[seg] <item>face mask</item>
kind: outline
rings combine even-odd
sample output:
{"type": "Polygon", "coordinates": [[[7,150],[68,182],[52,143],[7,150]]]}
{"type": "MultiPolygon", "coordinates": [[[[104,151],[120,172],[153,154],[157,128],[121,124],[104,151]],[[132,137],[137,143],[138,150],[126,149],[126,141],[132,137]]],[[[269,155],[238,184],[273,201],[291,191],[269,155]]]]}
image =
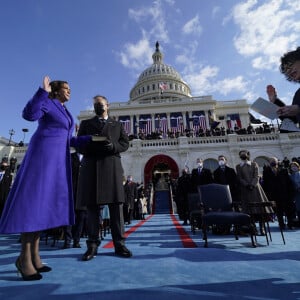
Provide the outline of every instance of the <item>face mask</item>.
{"type": "Polygon", "coordinates": [[[271,161],[270,166],[274,167],[278,165],[277,164],[276,162],[272,162],[271,161]]]}
{"type": "Polygon", "coordinates": [[[101,116],[105,110],[104,107],[105,106],[101,103],[94,103],[94,110],[96,114],[96,115],[101,116]]]}
{"type": "Polygon", "coordinates": [[[226,163],[222,160],[221,160],[218,162],[219,166],[224,166],[225,164],[226,163]]]}
{"type": "Polygon", "coordinates": [[[203,164],[204,163],[197,163],[197,166],[201,168],[202,168],[203,164]]]}
{"type": "Polygon", "coordinates": [[[0,169],[2,171],[6,170],[6,166],[1,166],[0,169]]]}
{"type": "Polygon", "coordinates": [[[242,154],[241,156],[240,154],[240,159],[242,160],[246,160],[248,158],[246,154],[242,154]]]}

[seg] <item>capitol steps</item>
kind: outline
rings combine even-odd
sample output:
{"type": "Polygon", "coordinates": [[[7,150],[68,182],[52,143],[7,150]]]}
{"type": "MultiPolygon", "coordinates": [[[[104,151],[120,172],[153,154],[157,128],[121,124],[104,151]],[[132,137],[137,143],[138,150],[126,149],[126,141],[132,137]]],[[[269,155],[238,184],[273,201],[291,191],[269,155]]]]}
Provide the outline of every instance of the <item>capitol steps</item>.
{"type": "Polygon", "coordinates": [[[160,191],[156,191],[154,195],[154,214],[169,214],[171,211],[170,202],[171,204],[170,197],[170,191],[168,190],[158,190],[160,191]]]}

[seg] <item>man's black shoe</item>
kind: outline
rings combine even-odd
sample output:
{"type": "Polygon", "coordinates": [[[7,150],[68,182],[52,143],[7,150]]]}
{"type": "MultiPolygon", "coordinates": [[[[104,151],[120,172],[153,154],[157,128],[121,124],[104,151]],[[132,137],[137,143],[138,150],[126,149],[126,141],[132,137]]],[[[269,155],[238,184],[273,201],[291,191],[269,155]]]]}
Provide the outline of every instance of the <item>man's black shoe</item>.
{"type": "Polygon", "coordinates": [[[88,249],[87,250],[82,257],[83,262],[84,261],[88,261],[94,258],[97,254],[98,247],[100,244],[100,242],[98,241],[96,242],[86,241],[88,249]]]}
{"type": "Polygon", "coordinates": [[[132,252],[124,246],[120,247],[115,249],[115,254],[118,256],[128,258],[132,257],[132,252]]]}
{"type": "Polygon", "coordinates": [[[87,250],[82,257],[83,262],[84,261],[88,261],[94,258],[97,254],[97,248],[91,247],[87,249],[87,250]]]}

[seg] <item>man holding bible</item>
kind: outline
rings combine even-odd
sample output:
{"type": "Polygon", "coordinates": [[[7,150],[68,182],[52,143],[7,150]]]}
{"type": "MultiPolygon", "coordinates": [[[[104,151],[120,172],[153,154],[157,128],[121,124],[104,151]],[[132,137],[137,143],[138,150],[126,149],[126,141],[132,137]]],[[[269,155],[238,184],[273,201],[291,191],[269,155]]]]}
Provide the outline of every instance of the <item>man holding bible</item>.
{"type": "Polygon", "coordinates": [[[106,97],[98,95],[93,98],[94,102],[94,110],[97,115],[90,119],[81,122],[78,132],[78,136],[85,135],[92,135],[92,140],[86,147],[79,149],[83,156],[79,173],[79,178],[77,196],[77,207],[87,207],[87,231],[88,235],[87,244],[87,250],[83,255],[82,260],[87,261],[93,259],[97,254],[98,246],[100,245],[99,232],[99,223],[100,205],[108,204],[110,213],[111,228],[111,232],[115,250],[115,255],[123,257],[131,257],[132,254],[125,245],[123,207],[124,200],[123,177],[123,170],[120,153],[126,151],[129,146],[129,141],[121,123],[108,116],[108,112],[109,106],[106,97]]]}

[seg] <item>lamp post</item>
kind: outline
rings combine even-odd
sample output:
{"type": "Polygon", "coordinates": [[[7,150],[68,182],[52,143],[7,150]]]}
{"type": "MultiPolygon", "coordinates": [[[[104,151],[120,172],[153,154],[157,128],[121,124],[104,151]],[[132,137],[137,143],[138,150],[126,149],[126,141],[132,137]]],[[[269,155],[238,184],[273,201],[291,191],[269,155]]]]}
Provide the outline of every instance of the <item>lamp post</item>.
{"type": "Polygon", "coordinates": [[[24,134],[23,135],[23,141],[21,142],[25,143],[25,136],[26,134],[29,130],[27,128],[23,128],[22,130],[24,134]]]}
{"type": "Polygon", "coordinates": [[[10,129],[9,132],[10,138],[9,139],[8,146],[12,145],[11,144],[12,137],[15,133],[14,129],[10,129]]]}

